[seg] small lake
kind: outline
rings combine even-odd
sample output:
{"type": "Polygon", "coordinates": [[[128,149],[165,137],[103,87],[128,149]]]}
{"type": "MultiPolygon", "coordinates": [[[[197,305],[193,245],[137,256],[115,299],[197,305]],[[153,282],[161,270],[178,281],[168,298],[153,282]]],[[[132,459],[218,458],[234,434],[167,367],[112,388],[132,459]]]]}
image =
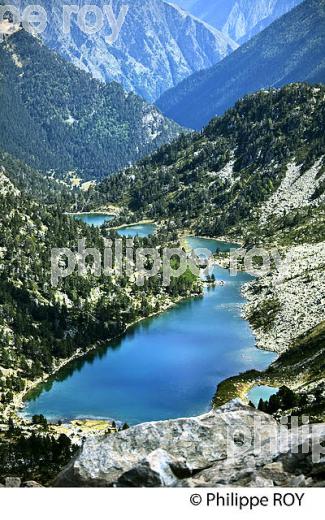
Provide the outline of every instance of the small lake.
{"type": "MultiPolygon", "coordinates": [[[[128,226],[123,227],[116,230],[119,236],[124,237],[129,237],[133,238],[138,237],[142,238],[146,237],[155,233],[156,229],[156,224],[147,223],[145,224],[139,224],[128,226]]],[[[77,220],[83,221],[85,223],[91,226],[98,227],[102,226],[105,223],[111,221],[115,216],[107,214],[91,213],[80,213],[71,215],[77,220]]]]}
{"type": "Polygon", "coordinates": [[[264,401],[268,401],[272,395],[278,394],[279,388],[277,388],[266,386],[257,386],[250,390],[250,391],[247,395],[247,397],[257,408],[261,398],[264,401]]]}
{"type": "Polygon", "coordinates": [[[229,252],[233,249],[237,249],[241,246],[235,243],[231,243],[223,242],[218,240],[189,236],[187,238],[187,242],[191,249],[197,249],[204,248],[209,250],[213,253],[220,252],[229,252]]]}
{"type": "Polygon", "coordinates": [[[138,237],[143,238],[152,235],[156,232],[156,225],[154,224],[136,224],[138,225],[128,226],[124,227],[116,230],[119,236],[124,237],[129,237],[133,238],[138,237]]]}
{"type": "MultiPolygon", "coordinates": [[[[85,359],[75,361],[65,368],[52,380],[36,391],[24,410],[24,415],[44,414],[49,420],[83,418],[111,418],[132,424],[148,421],[197,415],[208,411],[218,383],[229,377],[253,368],[263,370],[275,359],[275,354],[257,350],[248,323],[240,317],[244,300],[241,294],[241,286],[252,278],[242,272],[232,278],[227,270],[216,267],[214,273],[217,279],[225,282],[224,286],[206,289],[204,296],[183,302],[163,314],[143,321],[131,328],[123,337],[94,353],[90,353],[85,359]]],[[[213,243],[191,237],[191,247],[219,247],[218,242],[213,243]]]]}
{"type": "Polygon", "coordinates": [[[107,222],[111,221],[114,217],[113,215],[94,213],[79,213],[81,214],[76,214],[70,215],[77,220],[83,221],[85,223],[91,226],[98,227],[102,226],[105,222],[107,222]]]}

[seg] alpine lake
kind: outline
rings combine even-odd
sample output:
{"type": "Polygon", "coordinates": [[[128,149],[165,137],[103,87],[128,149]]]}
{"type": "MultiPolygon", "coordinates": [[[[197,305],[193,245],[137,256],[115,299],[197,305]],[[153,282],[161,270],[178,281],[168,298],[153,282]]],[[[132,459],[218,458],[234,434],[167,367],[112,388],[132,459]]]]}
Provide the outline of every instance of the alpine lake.
{"type": "MultiPolygon", "coordinates": [[[[65,366],[51,379],[30,393],[22,414],[28,417],[42,413],[49,421],[81,419],[112,419],[125,422],[131,425],[144,422],[199,415],[209,410],[218,383],[227,378],[250,369],[264,370],[275,358],[274,354],[257,349],[249,324],[240,316],[245,301],[241,294],[241,286],[252,279],[247,273],[241,273],[232,278],[228,270],[215,266],[214,273],[216,280],[223,281],[224,285],[205,288],[204,296],[184,301],[163,313],[137,323],[118,339],[65,366]]],[[[214,253],[217,249],[227,251],[236,245],[205,238],[187,237],[189,248],[207,248],[214,253]]],[[[140,224],[118,229],[119,236],[147,236],[155,232],[155,224],[140,224]]],[[[93,226],[99,226],[111,219],[112,215],[98,214],[82,214],[73,216],[93,226]]],[[[253,400],[258,401],[258,389],[254,389],[253,400]]]]}

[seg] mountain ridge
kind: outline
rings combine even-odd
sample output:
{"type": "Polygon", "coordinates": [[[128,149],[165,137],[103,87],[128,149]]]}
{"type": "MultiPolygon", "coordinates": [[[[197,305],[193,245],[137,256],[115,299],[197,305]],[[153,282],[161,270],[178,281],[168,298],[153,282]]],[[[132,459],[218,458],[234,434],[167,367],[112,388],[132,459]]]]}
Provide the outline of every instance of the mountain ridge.
{"type": "Polygon", "coordinates": [[[217,65],[199,74],[195,74],[185,80],[175,88],[165,93],[156,103],[162,112],[186,127],[201,129],[214,115],[221,115],[239,99],[246,94],[271,86],[278,87],[291,82],[306,81],[313,83],[325,82],[325,0],[305,0],[304,2],[272,24],[217,65]]]}
{"type": "MultiPolygon", "coordinates": [[[[238,47],[236,43],[215,28],[185,12],[175,5],[161,0],[131,0],[127,3],[128,11],[117,40],[109,45],[104,39],[110,37],[111,29],[106,23],[102,30],[93,34],[86,34],[81,31],[76,22],[75,17],[71,17],[70,32],[63,35],[62,24],[62,6],[59,0],[42,0],[40,3],[52,16],[42,37],[45,43],[52,49],[61,54],[64,58],[83,70],[92,74],[95,78],[105,82],[115,81],[121,84],[126,91],[134,92],[149,102],[153,102],[166,90],[174,86],[194,72],[211,66],[238,47]]],[[[112,0],[113,11],[116,16],[124,4],[123,0],[112,0]]],[[[96,0],[90,4],[102,8],[106,0],[96,0]]],[[[15,0],[16,5],[26,6],[27,1],[15,0]]],[[[85,0],[80,0],[79,7],[89,3],[85,0]]],[[[73,4],[73,0],[66,4],[73,4]]]]}
{"type": "Polygon", "coordinates": [[[178,3],[185,9],[202,19],[239,43],[244,43],[269,25],[275,20],[303,1],[301,0],[232,0],[230,3],[229,0],[193,0],[178,0],[178,3]]]}
{"type": "MultiPolygon", "coordinates": [[[[111,202],[115,199],[121,206],[125,205],[140,218],[164,219],[173,217],[183,227],[201,236],[221,236],[236,228],[235,237],[243,226],[249,235],[250,227],[260,238],[262,229],[258,210],[262,206],[268,217],[264,223],[266,236],[270,231],[270,218],[278,220],[276,226],[281,225],[284,208],[289,223],[289,214],[309,204],[316,208],[316,199],[320,204],[324,197],[324,137],[322,133],[325,126],[325,85],[313,86],[298,83],[275,89],[266,90],[247,96],[238,102],[222,116],[213,119],[202,132],[182,136],[171,144],[164,147],[134,167],[103,181],[99,190],[102,195],[106,194],[111,202]],[[308,172],[306,179],[306,195],[302,196],[300,182],[297,202],[288,200],[287,192],[294,188],[297,180],[308,172]],[[279,200],[272,201],[272,195],[282,189],[279,200]],[[274,210],[274,203],[279,211],[274,210]],[[269,204],[268,211],[264,205],[269,204]]],[[[317,235],[314,222],[313,231],[315,240],[317,235]]],[[[96,197],[96,188],[92,193],[96,197]]]]}
{"type": "Polygon", "coordinates": [[[176,124],[168,120],[154,107],[147,104],[134,94],[126,94],[118,83],[104,84],[94,79],[88,74],[78,69],[50,50],[38,39],[22,30],[4,40],[0,47],[0,63],[6,74],[0,77],[0,97],[2,109],[2,116],[0,122],[0,148],[25,162],[30,166],[43,171],[56,170],[59,174],[70,171],[87,180],[97,179],[124,167],[148,154],[165,142],[171,140],[178,135],[181,130],[176,124]]]}

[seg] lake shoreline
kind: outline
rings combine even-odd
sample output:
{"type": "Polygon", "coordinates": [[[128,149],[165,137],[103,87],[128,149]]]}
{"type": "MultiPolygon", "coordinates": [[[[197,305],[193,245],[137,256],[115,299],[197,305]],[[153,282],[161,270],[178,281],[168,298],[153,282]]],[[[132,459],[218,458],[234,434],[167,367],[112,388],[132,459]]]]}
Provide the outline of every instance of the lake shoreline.
{"type": "MultiPolygon", "coordinates": [[[[38,387],[46,383],[49,379],[54,377],[65,367],[77,360],[85,358],[89,354],[105,346],[109,347],[110,343],[123,337],[128,331],[128,330],[147,319],[153,318],[164,313],[170,309],[176,306],[183,301],[190,299],[194,299],[202,295],[192,295],[194,296],[178,298],[172,301],[170,301],[159,310],[147,317],[142,317],[127,325],[122,333],[104,342],[96,342],[89,347],[86,351],[77,350],[70,358],[64,360],[56,365],[53,371],[30,383],[23,392],[21,392],[15,395],[13,400],[3,412],[3,417],[8,419],[10,416],[19,421],[29,421],[18,412],[26,407],[26,396],[38,387]]],[[[181,234],[180,239],[185,241],[186,237],[193,237],[211,240],[221,241],[225,243],[229,243],[225,236],[223,241],[212,237],[196,237],[196,235],[190,234],[181,234]]],[[[247,321],[254,336],[256,339],[255,331],[243,313],[242,318],[247,321]]],[[[269,350],[258,347],[255,341],[254,346],[259,350],[269,351],[269,350]]],[[[132,225],[122,225],[119,229],[130,227],[132,225]]],[[[221,268],[225,269],[224,265],[220,265],[221,268]]],[[[150,221],[142,221],[147,223],[150,221]]]]}
{"type": "MultiPolygon", "coordinates": [[[[78,350],[70,357],[57,364],[53,372],[47,374],[28,384],[24,391],[14,394],[13,400],[2,412],[0,422],[7,421],[10,417],[19,424],[23,421],[28,424],[32,424],[29,420],[23,416],[19,414],[19,411],[25,408],[26,398],[29,393],[45,383],[50,379],[58,374],[65,367],[77,360],[81,360],[91,353],[105,346],[109,347],[111,343],[124,337],[131,328],[134,327],[144,321],[153,318],[162,314],[183,302],[202,297],[200,294],[193,294],[192,296],[180,297],[170,301],[160,310],[145,317],[142,317],[128,324],[122,332],[116,336],[106,341],[96,342],[84,351],[78,350]]],[[[88,420],[86,416],[83,420],[88,420]]]]}
{"type": "Polygon", "coordinates": [[[108,228],[116,231],[117,230],[121,230],[133,227],[145,225],[157,225],[157,222],[153,220],[148,219],[144,219],[144,220],[133,223],[120,225],[121,226],[113,226],[108,228]]]}

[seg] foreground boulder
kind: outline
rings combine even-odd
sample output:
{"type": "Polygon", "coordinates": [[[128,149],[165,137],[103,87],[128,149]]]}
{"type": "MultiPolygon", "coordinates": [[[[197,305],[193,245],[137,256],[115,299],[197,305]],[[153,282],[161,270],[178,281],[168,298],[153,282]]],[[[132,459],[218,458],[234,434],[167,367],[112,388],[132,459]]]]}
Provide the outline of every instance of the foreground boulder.
{"type": "Polygon", "coordinates": [[[185,487],[205,486],[210,487],[229,486],[298,486],[319,485],[325,473],[321,442],[325,440],[325,425],[318,425],[308,428],[290,431],[271,417],[243,404],[239,401],[234,401],[219,409],[199,417],[142,424],[116,434],[98,438],[89,438],[85,443],[79,455],[61,473],[54,482],[54,486],[65,487],[185,487]],[[312,442],[313,450],[305,448],[312,442]],[[311,459],[314,451],[316,462],[311,459]],[[304,443],[304,450],[300,449],[304,443]]]}

